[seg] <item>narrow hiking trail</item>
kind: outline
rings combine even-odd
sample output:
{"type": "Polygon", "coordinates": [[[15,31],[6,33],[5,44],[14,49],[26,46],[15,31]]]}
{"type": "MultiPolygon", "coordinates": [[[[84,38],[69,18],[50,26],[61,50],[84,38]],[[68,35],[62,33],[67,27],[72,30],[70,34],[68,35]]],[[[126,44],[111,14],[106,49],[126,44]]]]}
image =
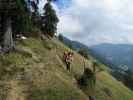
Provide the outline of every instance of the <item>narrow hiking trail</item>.
{"type": "Polygon", "coordinates": [[[8,85],[10,86],[8,86],[9,88],[7,96],[7,99],[5,100],[26,100],[27,95],[26,97],[26,95],[28,91],[28,87],[21,81],[19,80],[11,80],[8,85]]]}

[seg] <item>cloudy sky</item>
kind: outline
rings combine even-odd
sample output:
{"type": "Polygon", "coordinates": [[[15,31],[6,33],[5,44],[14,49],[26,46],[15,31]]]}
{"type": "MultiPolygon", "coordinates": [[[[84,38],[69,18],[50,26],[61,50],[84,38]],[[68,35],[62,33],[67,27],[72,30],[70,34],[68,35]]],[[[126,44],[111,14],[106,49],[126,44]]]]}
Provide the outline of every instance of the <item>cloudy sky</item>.
{"type": "MultiPolygon", "coordinates": [[[[71,39],[79,41],[88,45],[88,46],[103,43],[113,43],[117,44],[120,43],[129,44],[133,44],[133,0],[57,0],[57,2],[53,4],[53,5],[56,10],[59,17],[60,21],[58,25],[58,33],[62,33],[63,34],[71,39]]],[[[42,5],[43,7],[43,3],[44,1],[43,0],[40,4],[40,9],[42,5]]]]}

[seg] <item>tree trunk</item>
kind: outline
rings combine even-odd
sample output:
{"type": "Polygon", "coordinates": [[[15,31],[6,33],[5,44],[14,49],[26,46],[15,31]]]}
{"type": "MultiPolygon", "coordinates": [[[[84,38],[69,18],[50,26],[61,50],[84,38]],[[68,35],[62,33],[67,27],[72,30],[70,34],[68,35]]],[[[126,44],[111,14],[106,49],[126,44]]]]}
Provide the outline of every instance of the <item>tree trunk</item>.
{"type": "Polygon", "coordinates": [[[4,39],[3,44],[5,53],[6,52],[7,52],[13,49],[14,49],[15,44],[14,43],[12,33],[12,24],[11,19],[12,18],[8,17],[5,22],[5,28],[4,39]]]}

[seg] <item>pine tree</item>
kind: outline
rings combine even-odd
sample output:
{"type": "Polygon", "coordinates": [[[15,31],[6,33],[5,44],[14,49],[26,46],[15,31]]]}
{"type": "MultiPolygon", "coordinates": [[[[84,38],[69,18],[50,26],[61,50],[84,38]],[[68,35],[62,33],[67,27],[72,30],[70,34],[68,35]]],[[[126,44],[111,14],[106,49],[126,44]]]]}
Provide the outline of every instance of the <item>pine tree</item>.
{"type": "Polygon", "coordinates": [[[2,30],[3,29],[2,31],[3,33],[2,38],[3,36],[3,41],[2,42],[4,50],[6,50],[6,51],[10,49],[13,49],[14,47],[13,35],[11,34],[13,34],[12,27],[12,19],[15,14],[15,13],[17,10],[17,2],[14,0],[0,0],[0,5],[1,3],[0,8],[0,14],[2,18],[3,22],[2,20],[3,24],[2,22],[3,26],[2,30]]]}
{"type": "Polygon", "coordinates": [[[37,13],[38,12],[38,8],[39,0],[29,0],[30,3],[32,7],[34,13],[37,13]]]}
{"type": "Polygon", "coordinates": [[[24,27],[25,29],[27,25],[25,24],[29,21],[26,21],[29,19],[27,5],[25,0],[0,0],[0,10],[1,26],[2,26],[0,30],[1,32],[1,42],[0,46],[1,45],[3,46],[3,50],[8,51],[12,50],[15,46],[13,36],[20,31],[24,30],[24,27]]]}
{"type": "Polygon", "coordinates": [[[43,25],[42,29],[44,34],[52,37],[54,36],[57,30],[57,24],[59,20],[57,16],[55,11],[52,6],[51,3],[52,0],[47,0],[47,2],[45,6],[44,7],[44,14],[43,21],[43,25]]]}

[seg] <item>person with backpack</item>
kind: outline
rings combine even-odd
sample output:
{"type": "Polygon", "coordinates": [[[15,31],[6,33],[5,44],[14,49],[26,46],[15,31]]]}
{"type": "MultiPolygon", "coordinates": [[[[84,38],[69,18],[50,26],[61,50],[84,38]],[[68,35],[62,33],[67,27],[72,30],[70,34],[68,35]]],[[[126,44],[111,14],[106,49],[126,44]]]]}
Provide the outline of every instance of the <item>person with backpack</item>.
{"type": "Polygon", "coordinates": [[[73,60],[73,52],[67,52],[69,53],[64,53],[64,61],[66,65],[66,69],[70,71],[71,64],[73,60]]]}

